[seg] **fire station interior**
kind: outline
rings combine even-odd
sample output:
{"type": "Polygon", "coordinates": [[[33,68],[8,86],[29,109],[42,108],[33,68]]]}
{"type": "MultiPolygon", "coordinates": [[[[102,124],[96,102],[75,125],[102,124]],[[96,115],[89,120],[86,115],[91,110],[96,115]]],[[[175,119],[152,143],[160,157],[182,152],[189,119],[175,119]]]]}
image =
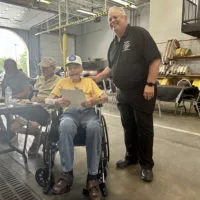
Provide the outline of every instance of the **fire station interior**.
{"type": "MultiPolygon", "coordinates": [[[[152,182],[145,182],[140,179],[141,170],[140,165],[131,165],[124,169],[116,169],[116,162],[125,156],[124,132],[121,122],[120,113],[117,106],[118,102],[116,98],[117,90],[111,78],[107,78],[98,85],[108,97],[108,102],[101,107],[101,113],[104,117],[107,135],[107,144],[106,151],[107,155],[105,180],[106,192],[101,196],[104,200],[200,200],[200,168],[200,70],[200,0],[170,0],[166,1],[156,0],[74,0],[0,0],[0,81],[2,82],[4,77],[3,62],[6,58],[13,58],[31,80],[36,80],[41,74],[39,63],[43,57],[53,57],[56,62],[56,71],[60,71],[59,76],[65,77],[65,71],[66,57],[72,55],[79,55],[83,62],[83,76],[90,76],[98,74],[108,66],[107,55],[109,46],[115,35],[108,25],[107,12],[111,6],[122,6],[127,14],[129,25],[143,27],[149,32],[156,43],[161,55],[161,62],[157,79],[158,85],[157,98],[153,115],[154,133],[153,156],[155,164],[153,169],[154,177],[152,182]],[[193,95],[194,87],[198,94],[193,95]],[[189,94],[185,88],[189,88],[189,94]]],[[[87,170],[86,151],[84,146],[74,147],[74,181],[70,192],[60,195],[55,195],[41,184],[50,184],[49,179],[57,180],[61,171],[59,151],[56,151],[51,176],[45,168],[43,145],[41,145],[37,156],[33,158],[28,157],[27,152],[34,138],[31,134],[27,136],[27,142],[25,142],[25,135],[18,133],[14,146],[10,146],[6,135],[0,135],[0,200],[74,200],[89,199],[88,195],[83,192],[86,185],[87,170]],[[24,141],[25,145],[24,155],[15,150],[24,148],[24,141]]],[[[5,124],[6,118],[2,117],[5,124]]]]}

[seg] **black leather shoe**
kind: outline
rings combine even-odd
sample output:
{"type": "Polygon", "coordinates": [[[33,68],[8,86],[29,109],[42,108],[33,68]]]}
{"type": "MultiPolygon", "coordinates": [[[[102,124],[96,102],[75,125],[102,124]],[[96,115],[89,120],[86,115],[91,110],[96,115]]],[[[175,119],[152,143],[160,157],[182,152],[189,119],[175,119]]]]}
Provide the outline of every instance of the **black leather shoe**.
{"type": "Polygon", "coordinates": [[[99,186],[99,181],[98,179],[96,180],[91,180],[87,181],[87,187],[89,194],[90,200],[99,200],[103,199],[101,197],[101,192],[99,186]]]}
{"type": "Polygon", "coordinates": [[[141,178],[143,181],[150,182],[153,180],[153,174],[152,169],[142,169],[141,174],[141,178]]]}
{"type": "Polygon", "coordinates": [[[123,169],[131,165],[135,165],[138,164],[138,161],[136,161],[129,159],[124,159],[120,160],[116,163],[116,167],[120,169],[123,169]]]}
{"type": "Polygon", "coordinates": [[[69,172],[65,173],[63,173],[65,172],[61,173],[60,177],[56,184],[53,186],[52,190],[52,194],[59,195],[69,192],[71,187],[73,183],[73,175],[70,173],[69,172]]]}

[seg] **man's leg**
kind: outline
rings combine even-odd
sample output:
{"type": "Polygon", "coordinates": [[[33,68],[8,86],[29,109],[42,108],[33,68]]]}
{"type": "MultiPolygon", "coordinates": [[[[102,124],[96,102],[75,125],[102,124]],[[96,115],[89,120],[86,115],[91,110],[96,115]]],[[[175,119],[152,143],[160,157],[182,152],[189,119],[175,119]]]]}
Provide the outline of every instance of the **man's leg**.
{"type": "Polygon", "coordinates": [[[31,146],[28,151],[28,156],[31,157],[35,157],[37,155],[39,148],[41,144],[41,131],[37,122],[34,122],[30,121],[28,125],[28,129],[22,126],[27,125],[27,120],[21,117],[17,117],[14,121],[11,126],[11,131],[15,133],[26,134],[26,131],[28,131],[28,135],[33,135],[34,137],[34,139],[31,145],[31,146]]]}
{"type": "Polygon", "coordinates": [[[86,124],[86,143],[87,161],[88,171],[90,175],[97,175],[99,166],[101,152],[102,134],[102,129],[99,122],[97,121],[91,121],[86,124]]]}
{"type": "Polygon", "coordinates": [[[95,109],[91,109],[84,112],[84,117],[81,124],[86,131],[86,145],[87,159],[88,173],[87,182],[87,186],[89,193],[90,199],[93,200],[100,200],[101,198],[101,194],[99,186],[98,175],[97,177],[98,173],[100,159],[101,153],[102,133],[102,129],[98,118],[94,110],[95,109]]]}
{"type": "Polygon", "coordinates": [[[124,138],[126,149],[126,154],[125,159],[121,160],[119,160],[116,164],[117,167],[120,168],[124,168],[132,164],[137,164],[138,160],[138,142],[137,125],[135,121],[135,117],[132,106],[122,103],[118,103],[118,108],[120,112],[122,125],[124,130],[124,138]]]}
{"type": "Polygon", "coordinates": [[[34,137],[34,139],[31,146],[28,151],[28,156],[31,157],[35,157],[38,153],[39,147],[40,149],[41,142],[41,138],[42,134],[41,133],[41,129],[39,128],[39,124],[36,122],[30,122],[29,125],[28,129],[28,133],[29,135],[33,135],[34,137]]]}
{"type": "Polygon", "coordinates": [[[61,194],[69,191],[69,190],[73,183],[73,171],[74,151],[74,145],[73,141],[75,136],[77,133],[77,125],[72,117],[69,116],[65,114],[64,115],[61,119],[60,125],[59,128],[60,135],[59,140],[59,148],[61,164],[62,172],[60,177],[58,181],[54,186],[52,190],[53,194],[61,194]]]}
{"type": "Polygon", "coordinates": [[[0,116],[0,133],[1,133],[5,134],[6,130],[6,128],[3,122],[2,116],[0,116]]]}
{"type": "Polygon", "coordinates": [[[153,176],[152,169],[154,165],[153,156],[153,139],[154,135],[153,124],[153,114],[151,113],[147,113],[139,111],[136,111],[137,120],[139,137],[139,158],[140,164],[142,168],[142,174],[141,178],[146,181],[151,181],[153,180],[153,176]]]}

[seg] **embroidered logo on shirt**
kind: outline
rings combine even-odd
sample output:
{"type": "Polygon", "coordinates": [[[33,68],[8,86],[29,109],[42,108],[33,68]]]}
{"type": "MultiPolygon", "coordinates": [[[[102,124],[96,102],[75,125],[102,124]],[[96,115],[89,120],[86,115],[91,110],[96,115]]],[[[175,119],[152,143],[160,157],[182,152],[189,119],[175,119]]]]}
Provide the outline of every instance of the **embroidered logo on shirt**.
{"type": "Polygon", "coordinates": [[[123,45],[123,47],[122,52],[127,51],[131,50],[130,49],[131,43],[131,41],[125,41],[123,45]]]}

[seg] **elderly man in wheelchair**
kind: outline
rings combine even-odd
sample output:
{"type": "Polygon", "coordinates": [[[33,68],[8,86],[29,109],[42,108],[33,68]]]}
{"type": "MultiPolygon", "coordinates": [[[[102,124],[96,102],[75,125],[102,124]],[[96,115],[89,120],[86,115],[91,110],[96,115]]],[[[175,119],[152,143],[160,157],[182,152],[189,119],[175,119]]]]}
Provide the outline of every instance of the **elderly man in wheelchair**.
{"type": "Polygon", "coordinates": [[[56,86],[51,93],[50,97],[46,98],[46,103],[53,104],[57,107],[62,107],[64,111],[60,118],[59,133],[59,148],[62,171],[59,179],[53,187],[52,189],[52,193],[57,194],[62,194],[68,192],[73,183],[73,170],[74,148],[74,138],[77,133],[77,131],[80,126],[85,129],[86,139],[87,165],[88,169],[87,182],[87,187],[89,194],[91,200],[101,200],[101,193],[99,188],[98,173],[101,152],[102,130],[99,119],[95,111],[94,105],[101,104],[107,102],[107,98],[92,79],[88,78],[82,78],[81,75],[82,69],[83,71],[81,58],[75,55],[67,57],[66,65],[69,77],[63,79],[58,82],[56,86]],[[73,90],[78,89],[83,91],[86,99],[84,102],[82,102],[80,107],[76,108],[70,106],[70,98],[62,97],[61,94],[60,89],[69,90],[73,90]]]}

